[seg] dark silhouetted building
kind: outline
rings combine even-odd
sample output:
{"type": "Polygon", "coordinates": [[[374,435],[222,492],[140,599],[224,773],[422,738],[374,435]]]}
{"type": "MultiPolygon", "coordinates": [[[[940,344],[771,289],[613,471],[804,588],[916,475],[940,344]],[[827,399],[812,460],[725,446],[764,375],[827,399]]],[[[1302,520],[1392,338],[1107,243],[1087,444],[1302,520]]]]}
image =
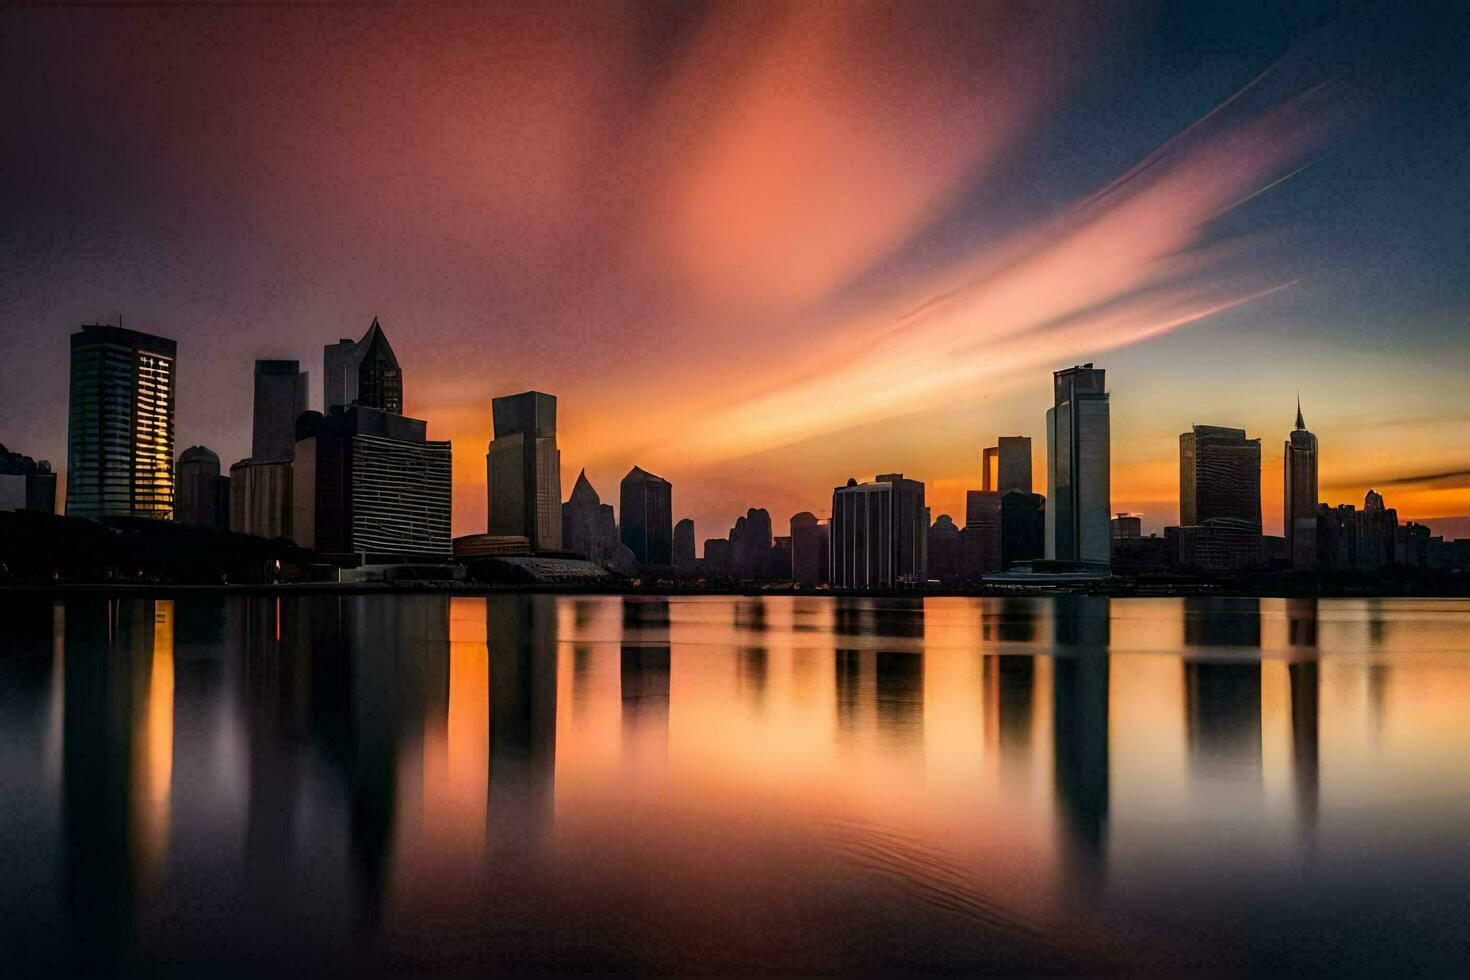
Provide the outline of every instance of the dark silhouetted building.
{"type": "Polygon", "coordinates": [[[290,460],[294,455],[296,419],[308,408],[308,377],[296,360],[269,360],[257,359],[255,363],[252,442],[251,458],[260,461],[290,460]]]}
{"type": "Polygon", "coordinates": [[[1112,540],[1115,546],[1119,541],[1138,538],[1142,536],[1142,516],[1134,515],[1120,512],[1112,519],[1111,526],[1112,540]]]}
{"type": "Polygon", "coordinates": [[[1311,569],[1317,566],[1317,520],[1319,500],[1318,467],[1318,441],[1314,434],[1306,430],[1299,400],[1295,428],[1290,434],[1284,446],[1284,498],[1283,525],[1291,567],[1299,569],[1311,569]]]}
{"type": "Polygon", "coordinates": [[[671,484],[662,478],[634,466],[620,483],[620,540],[627,546],[641,566],[667,566],[672,564],[672,527],[671,484]]]}
{"type": "Polygon", "coordinates": [[[998,438],[998,446],[984,449],[982,456],[982,490],[1004,494],[1013,490],[1030,494],[1032,490],[1031,438],[1022,436],[1003,436],[998,438]]]}
{"type": "Polygon", "coordinates": [[[1089,363],[1054,373],[1054,406],[1047,411],[1049,505],[1046,509],[1046,558],[1054,561],[1105,568],[1111,560],[1110,499],[1110,411],[1104,371],[1089,363]]]}
{"type": "Polygon", "coordinates": [[[492,400],[494,436],[487,453],[488,533],[492,535],[520,535],[529,539],[534,551],[557,550],[563,547],[560,483],[560,457],[556,442],[556,397],[535,390],[492,400]]]}
{"type": "Polygon", "coordinates": [[[265,461],[251,458],[238,461],[230,467],[229,528],[233,532],[267,538],[293,537],[294,503],[293,498],[294,486],[293,463],[286,460],[265,461]]]}
{"type": "Polygon", "coordinates": [[[831,527],[831,554],[830,581],[835,588],[860,589],[922,585],[927,579],[928,512],[924,502],[924,483],[903,478],[902,474],[881,474],[871,483],[859,484],[851,478],[846,486],[834,488],[831,527]]]}
{"type": "Polygon", "coordinates": [[[1165,532],[1171,563],[1180,568],[1206,572],[1239,572],[1265,567],[1265,541],[1259,530],[1226,522],[1166,528],[1165,532]]]}
{"type": "Polygon", "coordinates": [[[176,397],[176,343],[172,340],[108,325],[87,325],[71,336],[71,360],[66,515],[95,519],[112,516],[170,519],[173,511],[174,477],[174,428],[176,397]]]}
{"type": "Polygon", "coordinates": [[[322,416],[308,411],[299,422],[293,488],[294,516],[292,533],[296,543],[329,555],[356,555],[365,563],[448,561],[451,555],[451,443],[426,439],[427,422],[364,406],[357,406],[322,416]]]}
{"type": "Polygon", "coordinates": [[[47,460],[36,461],[30,457],[8,451],[4,445],[0,443],[0,511],[30,511],[51,514],[55,514],[56,476],[47,460]]]}
{"type": "Polygon", "coordinates": [[[716,579],[727,579],[732,575],[733,563],[733,554],[730,542],[725,537],[715,539],[706,539],[703,550],[702,569],[705,576],[716,579]]]}
{"type": "Polygon", "coordinates": [[[324,348],[324,408],[329,415],[333,408],[360,405],[396,414],[403,413],[403,377],[397,358],[376,317],[365,334],[357,343],[345,338],[324,348]]]}
{"type": "Polygon", "coordinates": [[[1318,508],[1316,558],[1319,567],[1336,570],[1375,571],[1392,564],[1395,559],[1395,543],[1398,536],[1397,510],[1385,507],[1383,496],[1372,489],[1366,495],[1362,511],[1346,504],[1333,507],[1322,503],[1318,508]]]}
{"type": "Polygon", "coordinates": [[[203,446],[194,446],[185,450],[178,459],[176,478],[176,498],[175,519],[183,523],[204,527],[229,528],[230,522],[229,477],[221,475],[219,458],[214,452],[203,446]]]}
{"type": "Polygon", "coordinates": [[[992,573],[1002,570],[1001,553],[1001,493],[993,490],[966,491],[966,516],[962,548],[963,552],[962,565],[968,575],[992,573]]]}
{"type": "Polygon", "coordinates": [[[960,530],[949,515],[943,513],[929,526],[927,540],[927,573],[929,579],[951,587],[963,584],[962,571],[962,558],[960,544],[960,530]]]}
{"type": "Polygon", "coordinates": [[[1003,493],[1000,502],[1000,564],[1003,569],[1009,569],[1017,563],[1035,561],[1045,556],[1046,497],[1035,493],[1013,490],[1003,493]]]}
{"type": "Polygon", "coordinates": [[[791,575],[793,583],[799,587],[810,588],[826,583],[828,579],[830,536],[830,522],[818,520],[811,512],[802,512],[793,516],[790,521],[791,555],[791,575]]]}
{"type": "Polygon", "coordinates": [[[774,536],[772,522],[768,511],[763,508],[749,508],[745,515],[737,519],[728,536],[731,545],[734,577],[744,580],[761,581],[785,578],[789,571],[789,561],[778,561],[773,552],[774,536]]]}
{"type": "Polygon", "coordinates": [[[1261,459],[1260,440],[1247,438],[1244,430],[1217,426],[1194,425],[1192,431],[1180,435],[1180,526],[1226,523],[1239,527],[1253,527],[1259,531],[1262,525],[1260,490],[1261,459]]]}
{"type": "Polygon", "coordinates": [[[673,532],[673,562],[676,567],[685,570],[694,569],[696,562],[696,548],[695,527],[693,519],[684,518],[675,524],[673,532]]]}
{"type": "Polygon", "coordinates": [[[561,508],[561,521],[562,527],[561,544],[564,549],[581,555],[591,562],[601,565],[610,561],[621,546],[612,506],[601,503],[600,498],[583,470],[579,475],[569,499],[561,508]]]}

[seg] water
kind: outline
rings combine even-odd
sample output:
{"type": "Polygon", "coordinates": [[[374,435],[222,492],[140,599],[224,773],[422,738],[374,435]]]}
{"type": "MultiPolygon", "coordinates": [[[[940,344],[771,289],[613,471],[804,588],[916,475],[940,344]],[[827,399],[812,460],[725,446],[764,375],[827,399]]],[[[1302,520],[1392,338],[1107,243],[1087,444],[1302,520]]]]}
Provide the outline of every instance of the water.
{"type": "Polygon", "coordinates": [[[206,973],[480,972],[487,968],[712,972],[955,969],[1071,971],[1450,972],[1463,967],[1470,939],[1470,603],[1437,600],[648,598],[523,596],[6,600],[0,654],[0,943],[9,975],[54,971],[206,973]]]}

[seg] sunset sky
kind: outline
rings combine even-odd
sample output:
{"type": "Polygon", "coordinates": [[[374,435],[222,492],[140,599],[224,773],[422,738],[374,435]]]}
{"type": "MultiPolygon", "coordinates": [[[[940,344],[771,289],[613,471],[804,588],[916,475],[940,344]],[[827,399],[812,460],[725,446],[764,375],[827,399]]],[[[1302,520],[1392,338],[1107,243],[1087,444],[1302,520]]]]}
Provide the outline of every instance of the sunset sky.
{"type": "Polygon", "coordinates": [[[404,368],[406,410],[454,445],[454,533],[483,532],[491,397],[534,388],[558,395],[564,493],[584,466],[606,502],[633,463],[673,481],[675,518],[694,517],[698,540],[721,536],[748,505],[768,507],[779,535],[795,511],[828,512],[832,486],[892,470],[926,482],[932,511],[963,519],[963,490],[978,487],[980,451],[1002,434],[1031,435],[1041,491],[1051,370],[1090,359],[1106,369],[1112,397],[1113,506],[1157,529],[1178,519],[1178,434],[1194,423],[1241,426],[1262,439],[1264,519],[1280,533],[1282,448],[1300,396],[1308,425],[1320,436],[1322,499],[1357,503],[1375,486],[1404,519],[1470,515],[1470,12],[1462,3],[904,4],[740,2],[530,6],[295,4],[24,5],[0,11],[0,130],[0,443],[65,466],[68,335],[84,322],[116,321],[179,341],[177,448],[206,444],[227,464],[248,454],[253,358],[298,358],[311,373],[311,407],[320,408],[322,347],[380,320],[404,368]]]}

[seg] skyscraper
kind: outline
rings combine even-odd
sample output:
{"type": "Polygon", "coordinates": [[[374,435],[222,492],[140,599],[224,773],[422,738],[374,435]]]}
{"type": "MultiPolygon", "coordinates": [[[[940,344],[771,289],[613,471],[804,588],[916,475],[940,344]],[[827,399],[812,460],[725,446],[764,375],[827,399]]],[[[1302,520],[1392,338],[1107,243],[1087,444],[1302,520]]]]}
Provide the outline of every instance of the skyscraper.
{"type": "Polygon", "coordinates": [[[1180,435],[1180,526],[1228,525],[1260,531],[1262,525],[1260,491],[1261,452],[1259,439],[1248,439],[1244,430],[1217,426],[1195,425],[1191,431],[1180,435]]]}
{"type": "Polygon", "coordinates": [[[792,546],[791,576],[794,584],[800,587],[813,587],[827,582],[830,562],[830,522],[818,520],[811,512],[800,512],[790,519],[790,535],[792,546]]]}
{"type": "Polygon", "coordinates": [[[1051,503],[1046,508],[1046,557],[1052,560],[1107,568],[1111,559],[1110,502],[1110,411],[1104,371],[1089,363],[1054,373],[1054,407],[1047,411],[1048,467],[1048,494],[1051,503]]]}
{"type": "Polygon", "coordinates": [[[366,563],[446,561],[451,557],[451,447],[448,441],[426,440],[427,422],[361,405],[322,416],[310,411],[300,418],[290,499],[294,509],[290,532],[296,543],[329,555],[357,555],[366,563]]]}
{"type": "Polygon", "coordinates": [[[676,567],[687,569],[694,568],[696,561],[696,549],[695,526],[693,519],[686,518],[681,520],[674,526],[673,537],[673,562],[676,567]]]}
{"type": "Polygon", "coordinates": [[[526,536],[533,551],[556,550],[562,548],[562,503],[560,491],[560,458],[556,443],[556,397],[533,390],[519,394],[492,399],[494,437],[487,451],[487,525],[489,534],[526,536]]]}
{"type": "Polygon", "coordinates": [[[1032,493],[1032,474],[1031,441],[1029,437],[1019,436],[1003,436],[998,438],[998,445],[984,449],[982,456],[982,491],[995,491],[1002,495],[1016,489],[1027,494],[1032,493]]]}
{"type": "Polygon", "coordinates": [[[600,565],[609,562],[621,545],[618,536],[615,517],[612,506],[601,503],[600,497],[582,470],[568,499],[561,507],[561,520],[562,524],[561,547],[581,555],[589,561],[600,565]]]}
{"type": "Polygon", "coordinates": [[[251,458],[257,461],[290,460],[294,455],[296,419],[307,408],[308,377],[296,360],[279,360],[257,359],[255,363],[252,443],[251,458]]]}
{"type": "Polygon", "coordinates": [[[1292,568],[1313,569],[1317,563],[1318,467],[1318,441],[1314,434],[1306,430],[1299,400],[1295,428],[1290,434],[1284,448],[1284,501],[1283,526],[1292,568]]]}
{"type": "Polygon", "coordinates": [[[881,474],[871,483],[859,484],[851,478],[846,486],[834,488],[830,548],[830,581],[835,588],[889,588],[902,585],[922,585],[927,579],[927,541],[929,522],[922,482],[904,479],[902,474],[881,474]]]}
{"type": "Polygon", "coordinates": [[[110,325],[85,325],[71,336],[71,363],[66,514],[79,517],[131,516],[166,519],[172,516],[174,484],[173,471],[176,342],[172,340],[110,325]]]}
{"type": "Polygon", "coordinates": [[[672,564],[672,529],[671,484],[662,478],[634,466],[621,482],[619,515],[621,539],[642,566],[666,566],[672,564]]]}
{"type": "Polygon", "coordinates": [[[324,411],[329,414],[334,407],[358,404],[396,414],[403,413],[403,377],[397,358],[375,316],[369,328],[358,342],[345,338],[324,347],[323,366],[324,411]]]}

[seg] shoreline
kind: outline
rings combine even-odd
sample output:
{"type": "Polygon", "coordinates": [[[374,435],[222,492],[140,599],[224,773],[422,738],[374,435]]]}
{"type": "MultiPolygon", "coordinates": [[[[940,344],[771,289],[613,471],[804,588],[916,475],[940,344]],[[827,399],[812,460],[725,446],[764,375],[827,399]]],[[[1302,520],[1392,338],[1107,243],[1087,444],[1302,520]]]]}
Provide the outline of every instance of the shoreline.
{"type": "Polygon", "coordinates": [[[1470,592],[1459,590],[1328,589],[1311,590],[1250,589],[1235,583],[1204,583],[1149,587],[1103,587],[1012,585],[972,589],[885,590],[816,590],[788,587],[715,587],[575,585],[397,581],[393,582],[233,584],[168,583],[60,583],[0,584],[0,598],[30,596],[168,597],[190,595],[264,595],[289,596],[398,595],[438,595],[474,597],[495,595],[544,594],[575,596],[712,596],[751,597],[774,596],[810,598],[1001,598],[1087,595],[1108,598],[1187,598],[1191,597],[1313,599],[1429,598],[1470,599],[1470,592]]]}

